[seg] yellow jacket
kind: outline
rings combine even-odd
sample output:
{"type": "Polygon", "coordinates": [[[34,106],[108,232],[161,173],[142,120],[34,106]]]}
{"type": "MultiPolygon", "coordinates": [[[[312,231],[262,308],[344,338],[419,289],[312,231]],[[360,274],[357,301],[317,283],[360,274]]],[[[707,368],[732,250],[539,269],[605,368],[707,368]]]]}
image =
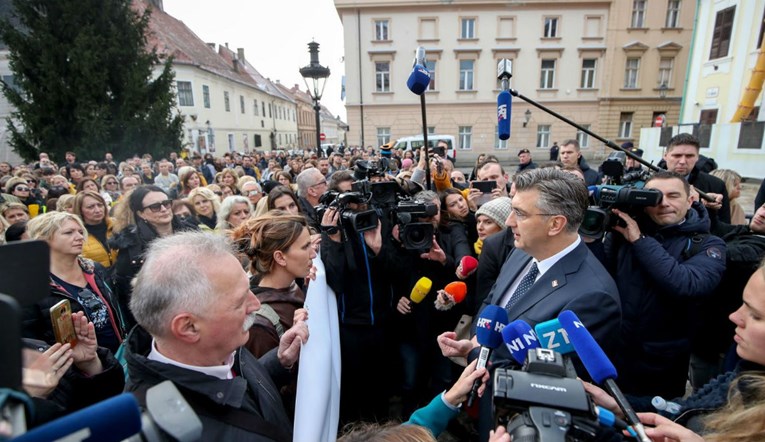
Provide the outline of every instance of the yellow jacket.
{"type": "MultiPolygon", "coordinates": [[[[118,249],[108,249],[93,235],[88,235],[83,247],[82,256],[97,262],[107,268],[111,267],[116,261],[118,253],[118,249]]],[[[112,230],[113,224],[111,219],[107,217],[106,219],[107,227],[107,233],[106,231],[107,241],[112,235],[112,230]]]]}

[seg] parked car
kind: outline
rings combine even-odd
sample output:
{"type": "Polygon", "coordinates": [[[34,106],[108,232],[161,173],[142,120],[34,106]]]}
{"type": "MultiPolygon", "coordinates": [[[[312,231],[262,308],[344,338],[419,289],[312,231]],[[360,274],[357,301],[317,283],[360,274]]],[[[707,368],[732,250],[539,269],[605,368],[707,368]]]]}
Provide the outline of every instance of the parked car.
{"type": "MultiPolygon", "coordinates": [[[[457,148],[456,150],[456,141],[454,136],[444,135],[428,134],[428,146],[432,148],[440,141],[447,142],[448,148],[445,153],[448,158],[454,162],[456,159],[457,148]]],[[[422,135],[417,135],[400,138],[395,143],[394,148],[404,151],[413,150],[417,150],[424,145],[424,139],[422,135]]]]}

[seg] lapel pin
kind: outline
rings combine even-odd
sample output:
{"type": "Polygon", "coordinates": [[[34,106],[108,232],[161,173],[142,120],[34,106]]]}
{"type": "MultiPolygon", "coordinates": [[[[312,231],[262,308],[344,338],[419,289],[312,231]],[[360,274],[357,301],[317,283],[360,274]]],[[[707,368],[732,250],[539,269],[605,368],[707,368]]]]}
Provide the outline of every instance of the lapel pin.
{"type": "Polygon", "coordinates": [[[558,286],[558,282],[557,280],[553,280],[552,283],[552,287],[554,288],[558,286]]]}

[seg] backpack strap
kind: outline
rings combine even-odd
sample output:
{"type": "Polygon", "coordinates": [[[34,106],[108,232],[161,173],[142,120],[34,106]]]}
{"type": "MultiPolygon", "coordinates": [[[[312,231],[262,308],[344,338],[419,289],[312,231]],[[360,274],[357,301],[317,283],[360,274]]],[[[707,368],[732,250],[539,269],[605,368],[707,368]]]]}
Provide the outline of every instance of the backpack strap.
{"type": "Polygon", "coordinates": [[[275,328],[277,333],[278,337],[281,338],[285,331],[281,323],[278,315],[272,307],[268,304],[263,303],[260,307],[255,313],[255,314],[263,317],[270,321],[275,328]]]}
{"type": "Polygon", "coordinates": [[[684,262],[705,249],[703,246],[707,238],[712,235],[709,233],[695,233],[692,237],[688,238],[686,247],[683,251],[682,256],[684,262]]]}

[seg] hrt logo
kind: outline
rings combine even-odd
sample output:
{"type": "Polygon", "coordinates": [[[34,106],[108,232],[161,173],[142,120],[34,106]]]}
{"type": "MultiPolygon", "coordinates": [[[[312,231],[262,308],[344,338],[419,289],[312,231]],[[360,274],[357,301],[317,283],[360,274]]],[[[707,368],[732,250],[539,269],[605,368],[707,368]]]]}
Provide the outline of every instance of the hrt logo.
{"type": "Polygon", "coordinates": [[[497,111],[498,121],[507,120],[507,104],[503,104],[499,106],[498,107],[497,111]]]}
{"type": "Polygon", "coordinates": [[[494,329],[494,331],[499,333],[503,330],[504,326],[501,322],[497,321],[496,322],[488,318],[479,317],[475,327],[489,330],[494,329]],[[495,322],[493,326],[492,327],[492,322],[495,322]]]}

